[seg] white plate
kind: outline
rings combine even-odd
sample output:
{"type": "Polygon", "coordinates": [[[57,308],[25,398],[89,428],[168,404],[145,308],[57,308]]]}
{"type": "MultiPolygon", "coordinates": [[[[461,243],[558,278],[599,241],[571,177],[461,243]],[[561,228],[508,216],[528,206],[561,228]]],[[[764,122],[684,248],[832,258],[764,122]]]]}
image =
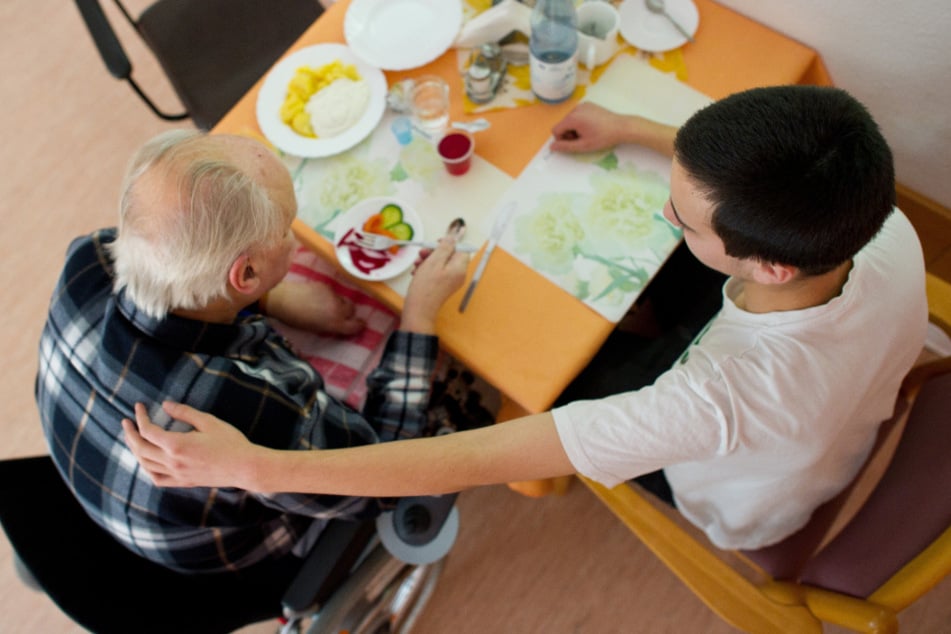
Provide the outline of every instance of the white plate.
{"type": "Polygon", "coordinates": [[[325,157],[345,151],[363,140],[378,124],[385,110],[387,87],[386,78],[380,70],[362,61],[347,47],[341,44],[321,44],[299,50],[278,62],[265,79],[257,99],[257,119],[264,136],[276,147],[289,154],[302,157],[325,157]],[[370,89],[369,101],[362,117],[353,126],[339,134],[328,138],[311,138],[300,135],[281,120],[280,109],[285,100],[289,83],[300,66],[319,67],[338,59],[346,64],[355,64],[360,75],[368,84],[370,89]]]}
{"type": "MultiPolygon", "coordinates": [[[[650,52],[662,52],[678,48],[688,41],[663,14],[655,14],[648,10],[644,0],[624,0],[619,8],[621,36],[628,42],[639,49],[650,52]]],[[[692,36],[696,33],[699,22],[699,14],[696,6],[692,0],[666,0],[666,8],[671,17],[675,20],[692,36]]]]}
{"type": "Polygon", "coordinates": [[[415,261],[419,252],[419,247],[407,246],[401,247],[397,253],[393,254],[386,251],[374,251],[346,245],[345,241],[350,233],[355,230],[359,231],[366,220],[379,212],[386,204],[395,204],[400,206],[403,212],[403,220],[413,228],[415,240],[423,240],[423,225],[416,211],[402,201],[391,197],[374,197],[366,199],[355,205],[338,220],[334,238],[335,251],[339,262],[348,273],[360,279],[378,281],[389,279],[406,271],[415,261]]]}
{"type": "Polygon", "coordinates": [[[444,53],[452,44],[461,28],[462,20],[462,0],[353,0],[346,13],[344,23],[345,39],[355,54],[368,63],[385,70],[404,70],[419,67],[432,61],[444,53]]]}

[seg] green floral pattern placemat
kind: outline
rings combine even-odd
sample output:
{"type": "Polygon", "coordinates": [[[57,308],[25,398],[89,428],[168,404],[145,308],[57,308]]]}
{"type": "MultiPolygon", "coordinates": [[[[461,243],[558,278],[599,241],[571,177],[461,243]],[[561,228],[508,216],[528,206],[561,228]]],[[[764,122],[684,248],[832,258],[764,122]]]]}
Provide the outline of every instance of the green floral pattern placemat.
{"type": "MultiPolygon", "coordinates": [[[[478,155],[474,155],[470,170],[462,176],[453,176],[447,173],[432,143],[416,132],[408,145],[400,146],[390,128],[394,115],[387,113],[372,134],[352,149],[330,157],[312,158],[282,157],[293,177],[299,205],[298,216],[319,234],[332,242],[341,217],[358,202],[373,196],[393,197],[414,208],[422,220],[425,239],[434,240],[442,236],[453,219],[461,216],[467,223],[465,242],[480,246],[487,236],[484,220],[513,179],[478,155]]],[[[404,296],[411,278],[411,270],[385,282],[404,296]]]]}
{"type": "Polygon", "coordinates": [[[670,159],[647,149],[635,146],[620,146],[611,151],[588,155],[570,155],[551,152],[547,143],[522,173],[500,202],[516,201],[517,211],[500,245],[530,267],[613,322],[619,321],[680,242],[681,232],[663,218],[662,211],[669,194],[670,159]]]}

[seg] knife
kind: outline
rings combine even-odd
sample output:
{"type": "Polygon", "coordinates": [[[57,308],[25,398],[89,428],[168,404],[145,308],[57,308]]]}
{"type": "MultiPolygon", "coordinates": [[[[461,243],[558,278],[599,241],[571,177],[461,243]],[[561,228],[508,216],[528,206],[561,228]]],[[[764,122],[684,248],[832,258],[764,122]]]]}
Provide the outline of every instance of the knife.
{"type": "Polygon", "coordinates": [[[506,227],[516,208],[516,204],[513,200],[504,205],[497,215],[491,230],[488,244],[478,264],[471,280],[466,290],[459,307],[459,313],[464,312],[468,304],[474,290],[481,278],[487,263],[487,262],[505,231],[506,227]]]}

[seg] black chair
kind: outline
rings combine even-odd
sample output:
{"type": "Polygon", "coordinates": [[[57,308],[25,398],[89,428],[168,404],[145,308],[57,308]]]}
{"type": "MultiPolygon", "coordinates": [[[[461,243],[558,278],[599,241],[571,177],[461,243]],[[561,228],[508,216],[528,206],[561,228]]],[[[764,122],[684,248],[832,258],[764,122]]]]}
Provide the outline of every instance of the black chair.
{"type": "Polygon", "coordinates": [[[138,17],[134,17],[119,0],[113,0],[121,13],[140,36],[159,62],[186,111],[178,114],[170,114],[160,109],[132,77],[132,64],[103,10],[99,0],[75,0],[79,10],[107,68],[114,77],[126,80],[156,115],[167,120],[182,120],[190,117],[197,127],[207,130],[214,126],[227,112],[322,13],[323,9],[317,0],[160,0],[149,5],[138,17]]]}
{"type": "MultiPolygon", "coordinates": [[[[226,633],[256,622],[278,618],[287,621],[282,631],[296,632],[311,619],[310,633],[348,630],[373,632],[381,622],[410,624],[429,598],[442,567],[442,560],[411,565],[391,555],[376,536],[377,522],[333,521],[328,525],[288,589],[264,587],[231,575],[184,575],[143,559],[126,549],[91,520],[71,494],[48,456],[0,460],[0,522],[12,545],[18,571],[27,583],[40,588],[72,619],[95,634],[119,632],[202,634],[226,633]]],[[[410,532],[430,534],[454,501],[454,495],[441,498],[408,498],[401,501],[397,511],[383,516],[408,527],[410,532]],[[433,510],[433,521],[419,520],[428,508],[433,510]],[[400,509],[409,510],[410,519],[401,519],[400,509]]]]}

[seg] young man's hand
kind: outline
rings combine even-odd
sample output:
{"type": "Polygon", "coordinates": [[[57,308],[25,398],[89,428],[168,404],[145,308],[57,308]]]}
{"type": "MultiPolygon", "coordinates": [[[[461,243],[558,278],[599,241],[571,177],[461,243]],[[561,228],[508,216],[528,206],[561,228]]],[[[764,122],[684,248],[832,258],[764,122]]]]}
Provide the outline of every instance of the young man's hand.
{"type": "Polygon", "coordinates": [[[554,151],[573,153],[593,152],[607,149],[619,144],[640,144],[667,155],[673,155],[673,142],[677,129],[639,116],[619,114],[589,102],[584,102],[577,106],[552,128],[553,140],[550,148],[554,151]]]}
{"type": "Polygon", "coordinates": [[[166,431],[154,424],[142,403],[135,404],[135,422],[129,419],[122,420],[126,443],[156,485],[165,487],[220,486],[228,487],[241,486],[242,473],[252,462],[252,456],[265,449],[251,444],[238,429],[212,415],[194,409],[183,404],[166,401],[162,407],[169,416],[192,426],[194,431],[187,433],[166,431]]]}

